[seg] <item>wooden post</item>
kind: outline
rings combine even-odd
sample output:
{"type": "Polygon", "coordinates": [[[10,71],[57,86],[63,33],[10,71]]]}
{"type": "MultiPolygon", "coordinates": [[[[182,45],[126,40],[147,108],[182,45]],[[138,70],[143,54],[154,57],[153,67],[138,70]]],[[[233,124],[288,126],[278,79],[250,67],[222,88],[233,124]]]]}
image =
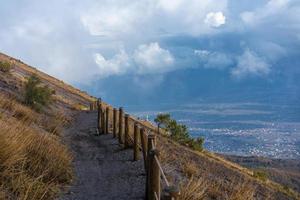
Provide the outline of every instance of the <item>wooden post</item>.
{"type": "Polygon", "coordinates": [[[123,144],[122,136],[123,134],[123,109],[121,106],[119,109],[119,131],[118,135],[119,143],[122,144],[123,144]]]}
{"type": "Polygon", "coordinates": [[[90,111],[92,111],[92,101],[90,104],[90,111]]]}
{"type": "Polygon", "coordinates": [[[155,137],[152,133],[151,135],[148,135],[147,140],[147,147],[145,148],[146,152],[146,160],[145,164],[146,168],[146,194],[147,200],[151,200],[154,199],[149,197],[152,197],[150,193],[151,193],[150,186],[150,178],[151,174],[150,174],[152,166],[150,161],[149,154],[150,156],[150,151],[154,149],[154,146],[152,145],[154,141],[155,137]]]}
{"type": "Polygon", "coordinates": [[[102,103],[101,98],[99,98],[97,103],[98,107],[97,105],[98,110],[97,108],[98,112],[97,119],[97,124],[99,135],[101,131],[101,122],[102,108],[102,103]]]}
{"type": "Polygon", "coordinates": [[[117,135],[117,129],[116,131],[117,125],[117,110],[115,107],[113,110],[113,137],[115,138],[117,135]]]}
{"type": "Polygon", "coordinates": [[[172,186],[168,186],[170,187],[166,187],[164,190],[164,195],[162,199],[165,200],[179,200],[180,196],[180,191],[178,187],[172,186]]]}
{"type": "Polygon", "coordinates": [[[95,110],[95,106],[96,102],[95,100],[92,104],[92,110],[94,111],[95,110]]]}
{"type": "Polygon", "coordinates": [[[160,192],[161,194],[160,187],[160,170],[155,158],[156,156],[159,160],[159,151],[154,148],[153,148],[149,151],[148,158],[148,182],[148,199],[151,200],[155,200],[155,192],[159,200],[160,198],[160,192]]]}
{"type": "Polygon", "coordinates": [[[109,132],[109,117],[110,109],[108,105],[106,108],[106,119],[105,130],[105,134],[108,134],[109,132]]]}
{"type": "Polygon", "coordinates": [[[140,159],[140,155],[139,144],[139,136],[138,138],[139,132],[139,128],[137,123],[135,123],[134,126],[134,161],[136,161],[140,159]]]}
{"type": "Polygon", "coordinates": [[[91,111],[95,110],[94,109],[94,102],[91,102],[91,111]]]}
{"type": "Polygon", "coordinates": [[[148,152],[147,150],[148,154],[150,150],[155,148],[156,140],[156,138],[154,134],[149,134],[148,137],[147,146],[147,148],[148,152]],[[154,147],[153,145],[154,143],[154,147]]]}
{"type": "Polygon", "coordinates": [[[124,142],[124,147],[127,148],[129,147],[129,114],[125,114],[125,127],[124,142]]]}
{"type": "Polygon", "coordinates": [[[103,108],[102,112],[101,121],[101,125],[102,129],[101,130],[103,135],[105,132],[105,111],[103,108]]]}
{"type": "Polygon", "coordinates": [[[142,148],[142,150],[144,162],[145,171],[147,171],[147,143],[146,139],[145,130],[146,129],[142,128],[140,130],[140,136],[142,148]]]}

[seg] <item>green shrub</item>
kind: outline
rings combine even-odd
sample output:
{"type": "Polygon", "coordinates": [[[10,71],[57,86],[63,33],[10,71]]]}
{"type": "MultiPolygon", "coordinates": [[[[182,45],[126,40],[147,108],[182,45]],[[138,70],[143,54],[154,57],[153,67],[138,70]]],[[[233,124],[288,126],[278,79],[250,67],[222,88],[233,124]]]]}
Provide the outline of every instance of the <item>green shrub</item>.
{"type": "Polygon", "coordinates": [[[204,138],[197,138],[195,139],[191,139],[189,143],[190,148],[192,148],[194,150],[199,151],[203,151],[204,138]]]}
{"type": "Polygon", "coordinates": [[[52,99],[51,97],[54,92],[47,86],[41,86],[41,82],[39,78],[37,76],[33,75],[29,77],[25,86],[25,103],[37,109],[39,109],[43,106],[49,105],[52,99]]]}
{"type": "Polygon", "coordinates": [[[189,147],[193,149],[194,150],[201,151],[203,150],[204,138],[199,138],[195,139],[191,138],[186,125],[178,124],[176,120],[172,119],[171,118],[169,114],[158,114],[156,118],[153,120],[158,124],[158,128],[159,127],[163,125],[166,130],[170,133],[170,138],[171,138],[175,141],[179,142],[181,144],[189,147]]]}
{"type": "Polygon", "coordinates": [[[187,126],[183,125],[177,123],[176,120],[172,119],[172,121],[171,119],[167,125],[167,130],[171,133],[170,137],[179,142],[184,143],[189,141],[189,135],[188,131],[187,126]]]}
{"type": "Polygon", "coordinates": [[[170,114],[160,113],[162,114],[158,114],[156,118],[154,120],[157,125],[158,129],[159,132],[162,125],[165,129],[165,127],[168,122],[169,120],[170,122],[170,114]]]}
{"type": "Polygon", "coordinates": [[[0,61],[0,70],[1,72],[8,73],[11,69],[12,67],[10,63],[8,62],[4,62],[0,61]]]}

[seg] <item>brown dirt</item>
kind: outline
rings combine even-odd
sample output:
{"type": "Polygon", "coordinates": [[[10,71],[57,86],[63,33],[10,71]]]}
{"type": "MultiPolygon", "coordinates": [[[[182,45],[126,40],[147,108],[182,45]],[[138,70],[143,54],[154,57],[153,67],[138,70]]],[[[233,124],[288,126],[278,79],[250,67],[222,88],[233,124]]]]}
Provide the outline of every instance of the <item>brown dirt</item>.
{"type": "Polygon", "coordinates": [[[96,126],[96,112],[80,112],[73,124],[65,133],[65,139],[73,152],[74,156],[74,161],[75,175],[77,178],[74,183],[74,185],[69,188],[69,192],[62,197],[61,200],[69,200],[73,199],[80,200],[107,199],[114,200],[131,199],[131,200],[144,198],[145,177],[142,160],[135,162],[132,161],[133,154],[132,149],[125,149],[118,144],[117,139],[113,138],[112,134],[102,135],[97,135],[96,126]]]}

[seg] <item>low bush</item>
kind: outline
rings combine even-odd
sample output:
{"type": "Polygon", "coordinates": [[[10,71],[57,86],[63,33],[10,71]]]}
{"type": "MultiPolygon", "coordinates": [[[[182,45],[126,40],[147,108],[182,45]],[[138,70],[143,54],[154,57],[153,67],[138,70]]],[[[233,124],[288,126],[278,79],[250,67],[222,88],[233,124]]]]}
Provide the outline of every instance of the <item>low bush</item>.
{"type": "Polygon", "coordinates": [[[52,90],[47,86],[41,86],[41,82],[39,78],[37,76],[33,75],[29,77],[26,84],[25,85],[25,95],[24,99],[26,104],[30,106],[39,110],[43,106],[50,104],[51,100],[51,96],[56,92],[52,90]]]}
{"type": "Polygon", "coordinates": [[[10,72],[10,71],[12,67],[10,63],[8,62],[6,62],[0,61],[0,71],[6,73],[10,72]]]}
{"type": "Polygon", "coordinates": [[[201,151],[203,151],[204,138],[198,138],[194,139],[190,139],[189,146],[191,148],[194,150],[201,151]]]}
{"type": "Polygon", "coordinates": [[[172,119],[169,114],[158,114],[154,121],[158,124],[158,128],[162,126],[164,127],[166,131],[168,131],[170,135],[168,136],[174,140],[178,142],[183,145],[187,146],[194,150],[201,151],[203,150],[204,138],[191,138],[186,125],[178,124],[176,120],[172,119]]]}

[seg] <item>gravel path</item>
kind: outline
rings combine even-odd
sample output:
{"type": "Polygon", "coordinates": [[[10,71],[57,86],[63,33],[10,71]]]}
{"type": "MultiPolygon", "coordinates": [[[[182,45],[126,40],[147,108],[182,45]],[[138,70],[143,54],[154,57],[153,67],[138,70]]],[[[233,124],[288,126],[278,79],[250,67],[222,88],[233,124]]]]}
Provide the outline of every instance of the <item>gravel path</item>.
{"type": "Polygon", "coordinates": [[[74,164],[76,176],[76,180],[73,186],[71,186],[70,191],[61,198],[61,200],[94,200],[99,199],[104,200],[108,199],[113,200],[128,200],[143,199],[145,192],[144,193],[145,181],[145,174],[143,168],[143,164],[142,160],[135,162],[132,161],[132,149],[125,150],[118,144],[117,139],[113,138],[112,134],[98,136],[96,130],[96,120],[97,116],[96,112],[83,112],[78,115],[72,127],[67,130],[65,134],[66,141],[72,149],[74,156],[74,164]]]}

